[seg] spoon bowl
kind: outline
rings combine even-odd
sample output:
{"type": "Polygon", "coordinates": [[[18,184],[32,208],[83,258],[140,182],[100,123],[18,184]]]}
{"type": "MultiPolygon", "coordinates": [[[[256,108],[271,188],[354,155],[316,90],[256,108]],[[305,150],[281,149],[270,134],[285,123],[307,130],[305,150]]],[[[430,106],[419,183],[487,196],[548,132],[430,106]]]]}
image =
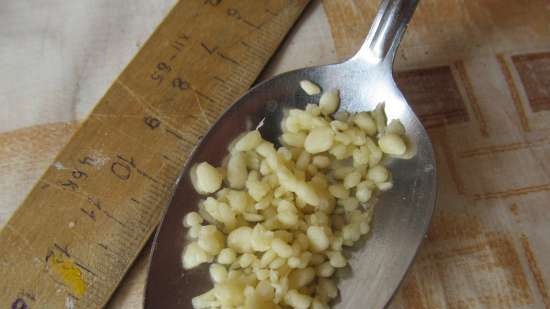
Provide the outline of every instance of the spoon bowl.
{"type": "Polygon", "coordinates": [[[212,127],[190,157],[182,173],[173,197],[156,235],[150,263],[144,302],[146,309],[160,308],[169,309],[192,308],[191,299],[213,287],[208,274],[208,266],[204,264],[191,270],[182,270],[181,254],[186,244],[185,229],[180,222],[187,213],[196,209],[200,197],[193,188],[189,175],[190,167],[204,160],[218,166],[226,155],[228,144],[243,132],[251,129],[263,122],[260,132],[264,138],[276,144],[284,109],[303,108],[309,103],[318,102],[319,96],[307,96],[299,86],[300,80],[311,80],[325,89],[339,89],[341,100],[340,110],[355,112],[372,110],[383,101],[388,119],[400,119],[406,129],[410,142],[417,150],[411,159],[390,159],[386,164],[393,174],[394,185],[391,190],[381,195],[375,207],[371,233],[366,243],[355,249],[349,260],[351,272],[341,275],[339,279],[340,298],[332,308],[382,308],[386,306],[398,287],[414,258],[427,230],[436,200],[436,168],[433,150],[428,135],[395,83],[392,76],[392,65],[397,47],[416,5],[415,0],[383,0],[363,47],[355,56],[343,63],[308,68],[285,73],[257,85],[230,107],[212,127]]]}

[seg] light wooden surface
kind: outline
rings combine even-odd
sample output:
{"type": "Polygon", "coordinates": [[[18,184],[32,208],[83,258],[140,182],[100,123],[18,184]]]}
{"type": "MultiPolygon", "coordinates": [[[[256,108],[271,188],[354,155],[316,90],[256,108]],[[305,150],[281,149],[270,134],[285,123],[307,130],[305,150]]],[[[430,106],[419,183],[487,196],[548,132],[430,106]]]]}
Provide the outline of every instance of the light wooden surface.
{"type": "MultiPolygon", "coordinates": [[[[550,5],[544,0],[514,1],[493,1],[423,0],[408,31],[396,63],[400,85],[429,130],[438,155],[440,191],[438,208],[427,239],[408,277],[392,304],[392,308],[550,308],[550,227],[550,142],[550,5]]],[[[8,69],[0,77],[0,132],[0,224],[6,220],[75,129],[75,122],[82,118],[134,53],[172,3],[168,1],[79,1],[78,5],[62,1],[47,0],[38,5],[11,0],[0,4],[0,67],[8,69]]],[[[377,3],[371,0],[326,0],[313,4],[264,75],[307,65],[326,63],[343,59],[357,49],[368,27],[377,3]]],[[[108,308],[141,308],[145,259],[140,257],[116,294],[108,308]]]]}

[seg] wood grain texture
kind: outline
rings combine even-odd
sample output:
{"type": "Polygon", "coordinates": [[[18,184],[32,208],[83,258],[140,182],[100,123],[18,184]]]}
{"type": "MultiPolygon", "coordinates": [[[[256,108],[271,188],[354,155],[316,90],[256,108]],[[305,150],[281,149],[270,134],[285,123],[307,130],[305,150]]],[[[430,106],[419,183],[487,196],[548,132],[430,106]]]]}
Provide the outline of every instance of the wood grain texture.
{"type": "Polygon", "coordinates": [[[200,138],[221,112],[252,84],[307,3],[307,0],[289,1],[272,0],[264,3],[236,1],[179,2],[157,29],[138,54],[112,85],[104,96],[57,156],[51,165],[0,232],[0,291],[0,306],[16,308],[36,307],[55,308],[98,308],[103,307],[157,225],[186,157],[200,138]]]}

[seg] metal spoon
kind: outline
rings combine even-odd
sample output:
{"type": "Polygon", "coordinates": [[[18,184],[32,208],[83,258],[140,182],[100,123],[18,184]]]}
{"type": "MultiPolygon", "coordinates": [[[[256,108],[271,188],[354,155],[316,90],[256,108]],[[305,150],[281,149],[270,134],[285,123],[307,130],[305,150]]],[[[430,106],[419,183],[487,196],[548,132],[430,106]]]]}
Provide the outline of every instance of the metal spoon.
{"type": "Polygon", "coordinates": [[[340,296],[333,308],[382,308],[386,306],[397,289],[412,261],[426,232],[434,208],[436,196],[436,173],[433,149],[427,133],[407,103],[392,77],[392,66],[397,48],[418,1],[414,0],[383,0],[365,42],[357,54],[343,63],[303,69],[286,73],[261,83],[253,88],[226,111],[207,134],[189,159],[183,172],[172,201],[157,232],[149,270],[144,303],[146,309],[172,309],[191,308],[191,298],[208,290],[212,286],[206,265],[185,272],[181,266],[181,253],[185,244],[185,231],[181,223],[185,214],[195,209],[199,198],[192,187],[189,177],[189,169],[195,162],[207,161],[219,164],[226,154],[228,143],[245,130],[265,119],[261,132],[265,138],[275,143],[280,132],[279,126],[283,108],[302,107],[319,99],[306,96],[299,86],[299,81],[306,79],[316,82],[325,89],[339,89],[341,94],[341,110],[354,112],[373,109],[379,102],[385,102],[388,119],[398,118],[403,122],[410,140],[417,148],[416,156],[408,160],[395,159],[388,162],[395,182],[393,189],[381,195],[375,210],[372,231],[368,240],[353,253],[350,260],[351,272],[339,279],[340,296]]]}

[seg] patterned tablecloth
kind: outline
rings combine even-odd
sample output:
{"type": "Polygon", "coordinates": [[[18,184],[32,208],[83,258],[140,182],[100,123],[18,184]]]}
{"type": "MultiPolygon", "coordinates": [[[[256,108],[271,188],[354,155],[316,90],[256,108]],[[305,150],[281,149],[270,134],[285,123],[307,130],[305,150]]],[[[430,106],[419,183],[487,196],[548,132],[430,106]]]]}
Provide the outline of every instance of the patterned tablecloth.
{"type": "MultiPolygon", "coordinates": [[[[413,267],[391,307],[419,309],[436,308],[468,309],[473,308],[550,308],[550,158],[550,2],[543,0],[467,0],[422,0],[402,45],[396,64],[398,82],[432,137],[438,158],[440,187],[438,207],[427,238],[413,267]]],[[[141,0],[26,1],[6,0],[0,4],[0,95],[0,228],[76,128],[78,120],[82,119],[133,55],[173,4],[174,0],[149,1],[141,0]]],[[[350,56],[360,45],[377,6],[377,0],[323,0],[312,4],[264,74],[266,76],[302,66],[334,62],[350,56]]],[[[144,281],[145,252],[138,260],[112,300],[109,308],[140,308],[144,281]]]]}

